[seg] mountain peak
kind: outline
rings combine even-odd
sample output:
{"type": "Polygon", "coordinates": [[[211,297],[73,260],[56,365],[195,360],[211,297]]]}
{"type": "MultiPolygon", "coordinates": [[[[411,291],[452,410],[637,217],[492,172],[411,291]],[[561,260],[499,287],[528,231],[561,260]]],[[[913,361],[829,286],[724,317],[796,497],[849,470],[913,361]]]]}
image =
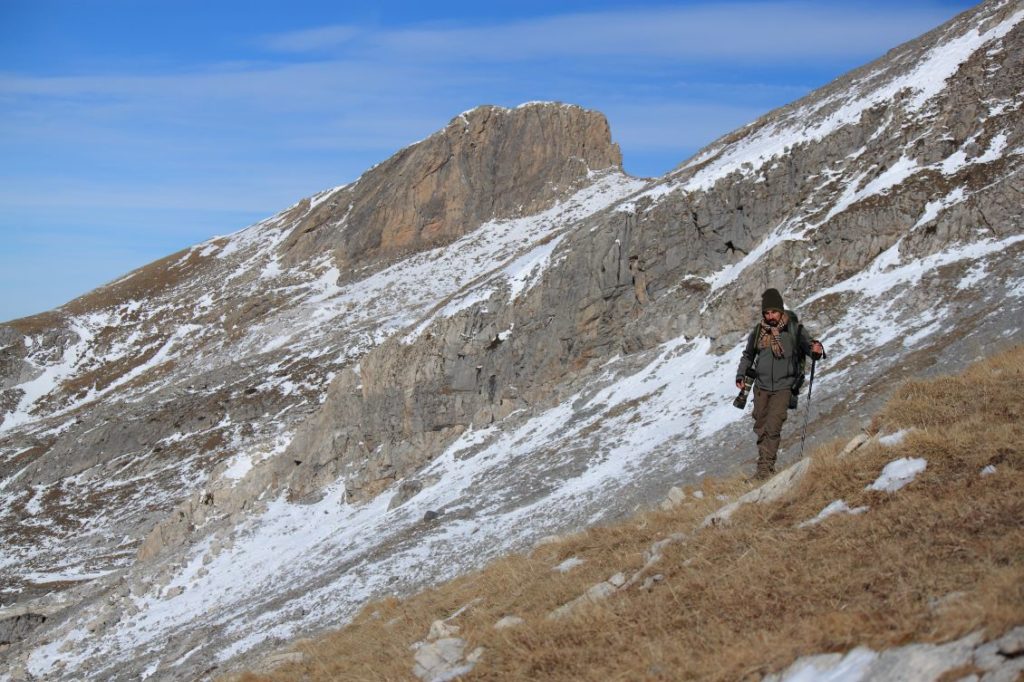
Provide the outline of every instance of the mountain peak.
{"type": "Polygon", "coordinates": [[[286,259],[296,264],[331,249],[339,266],[346,266],[388,258],[450,242],[488,220],[511,218],[543,210],[587,180],[593,171],[621,168],[621,151],[611,138],[608,122],[602,114],[571,105],[533,102],[512,109],[488,105],[476,107],[452,119],[447,126],[427,138],[405,148],[365,173],[357,182],[340,189],[304,218],[283,245],[286,259]]]}

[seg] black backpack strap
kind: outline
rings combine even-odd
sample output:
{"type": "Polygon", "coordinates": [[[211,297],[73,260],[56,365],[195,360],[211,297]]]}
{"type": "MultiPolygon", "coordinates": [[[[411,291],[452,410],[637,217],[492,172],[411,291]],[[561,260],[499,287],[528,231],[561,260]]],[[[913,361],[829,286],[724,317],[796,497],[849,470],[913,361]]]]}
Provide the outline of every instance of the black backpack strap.
{"type": "Polygon", "coordinates": [[[759,354],[759,345],[761,337],[762,329],[760,324],[757,324],[749,336],[747,350],[748,354],[751,359],[751,370],[755,367],[759,354]]]}
{"type": "Polygon", "coordinates": [[[749,377],[753,378],[758,356],[758,348],[760,325],[757,325],[750,333],[743,353],[745,358],[749,358],[749,363],[746,369],[745,374],[749,377]]]}

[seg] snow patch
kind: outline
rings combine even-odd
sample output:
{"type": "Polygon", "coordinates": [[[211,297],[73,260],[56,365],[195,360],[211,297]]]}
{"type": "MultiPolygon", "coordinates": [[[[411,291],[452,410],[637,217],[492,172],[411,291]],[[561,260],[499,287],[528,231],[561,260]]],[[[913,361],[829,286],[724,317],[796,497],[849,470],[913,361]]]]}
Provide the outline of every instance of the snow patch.
{"type": "Polygon", "coordinates": [[[963,187],[957,187],[948,194],[939,199],[928,202],[918,220],[911,229],[914,230],[932,221],[942,212],[950,207],[963,202],[966,197],[963,187]]]}
{"type": "Polygon", "coordinates": [[[806,230],[795,230],[788,227],[788,223],[784,223],[767,235],[759,244],[736,263],[727,266],[716,273],[703,279],[711,285],[711,293],[721,289],[735,281],[747,268],[761,260],[763,256],[780,244],[789,241],[796,241],[802,239],[806,230]]]}
{"type": "Polygon", "coordinates": [[[24,507],[25,511],[34,517],[42,511],[42,498],[46,491],[47,486],[31,486],[32,496],[24,507]]]}
{"type": "Polygon", "coordinates": [[[875,482],[865,488],[876,491],[894,492],[904,487],[914,480],[918,474],[926,470],[927,462],[922,458],[901,458],[887,464],[875,482]]]}
{"type": "Polygon", "coordinates": [[[878,298],[900,285],[914,285],[925,275],[942,266],[965,260],[975,260],[1003,250],[1023,240],[1024,235],[1014,235],[1001,240],[987,239],[952,246],[941,252],[903,263],[899,251],[902,238],[876,258],[868,268],[837,284],[819,291],[803,301],[803,306],[831,294],[845,292],[856,292],[871,298],[878,298]]]}
{"type": "Polygon", "coordinates": [[[239,453],[232,458],[227,467],[222,474],[223,478],[231,480],[241,480],[253,467],[252,457],[247,453],[239,453]]]}
{"type": "Polygon", "coordinates": [[[879,436],[879,444],[888,447],[892,447],[901,443],[910,431],[909,429],[901,429],[893,433],[888,433],[883,436],[879,436]]]}
{"type": "Polygon", "coordinates": [[[560,235],[532,249],[518,258],[503,269],[503,274],[507,278],[510,288],[510,298],[514,301],[525,291],[538,281],[542,273],[550,261],[551,254],[561,241],[564,235],[560,235]]]}
{"type": "Polygon", "coordinates": [[[833,206],[820,224],[827,222],[833,217],[841,213],[854,204],[868,197],[885,194],[892,188],[898,185],[921,169],[917,162],[903,155],[898,161],[869,182],[862,188],[858,188],[860,177],[851,182],[842,196],[833,206]]]}
{"type": "Polygon", "coordinates": [[[318,206],[327,200],[333,195],[349,186],[350,185],[345,184],[319,192],[311,197],[307,214],[313,210],[318,206]]]}
{"type": "Polygon", "coordinates": [[[828,504],[818,515],[797,525],[801,528],[819,524],[825,519],[833,515],[843,513],[854,515],[858,515],[867,512],[870,507],[864,506],[850,508],[844,500],[840,499],[828,504]]]}
{"type": "Polygon", "coordinates": [[[956,285],[959,290],[967,290],[972,288],[977,284],[984,281],[988,273],[986,264],[982,262],[978,262],[973,265],[961,278],[956,285]]]}
{"type": "Polygon", "coordinates": [[[115,571],[111,570],[88,572],[77,570],[71,570],[67,571],[37,572],[27,572],[22,574],[23,578],[38,585],[42,585],[50,583],[69,582],[82,582],[91,581],[105,576],[115,571]]]}

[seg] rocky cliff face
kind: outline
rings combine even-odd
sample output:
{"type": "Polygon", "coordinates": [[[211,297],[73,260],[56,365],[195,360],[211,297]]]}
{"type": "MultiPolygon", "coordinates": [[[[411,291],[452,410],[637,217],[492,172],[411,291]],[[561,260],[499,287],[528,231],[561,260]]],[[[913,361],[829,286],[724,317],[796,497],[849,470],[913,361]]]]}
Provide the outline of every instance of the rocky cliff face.
{"type": "Polygon", "coordinates": [[[455,117],[447,127],[422,142],[409,147],[364,174],[358,182],[332,194],[298,222],[280,248],[286,262],[299,265],[330,251],[341,269],[381,259],[405,255],[450,242],[486,221],[536,214],[573,189],[578,189],[593,171],[622,167],[620,150],[612,143],[608,123],[601,114],[569,106],[525,106],[513,111],[484,105],[455,117]]]}
{"type": "MultiPolygon", "coordinates": [[[[646,182],[623,175],[603,116],[574,107],[541,104],[473,110],[343,187],[327,190],[245,230],[173,255],[45,316],[11,322],[0,330],[0,521],[7,549],[0,561],[0,596],[23,625],[7,656],[10,675],[198,678],[311,626],[341,622],[368,598],[443,579],[540,536],[613,517],[658,498],[674,483],[730,469],[752,455],[746,417],[731,407],[732,373],[763,288],[775,285],[831,352],[815,386],[807,443],[856,426],[886,394],[889,378],[958,367],[993,345],[1020,337],[1024,288],[1021,197],[1024,12],[1017,3],[989,2],[820,90],[712,144],[666,177],[646,182]]],[[[799,456],[799,438],[790,430],[782,458],[799,456]]]]}

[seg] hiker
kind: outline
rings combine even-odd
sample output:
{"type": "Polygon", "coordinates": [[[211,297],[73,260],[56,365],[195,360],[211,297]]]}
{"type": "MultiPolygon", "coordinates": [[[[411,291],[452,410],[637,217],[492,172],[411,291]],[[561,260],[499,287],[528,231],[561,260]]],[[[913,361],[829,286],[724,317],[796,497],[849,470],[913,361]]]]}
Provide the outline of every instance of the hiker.
{"type": "Polygon", "coordinates": [[[754,405],[753,409],[754,431],[757,435],[758,459],[755,479],[766,479],[774,474],[782,427],[787,417],[787,410],[796,407],[796,398],[804,377],[804,358],[809,354],[815,361],[824,357],[824,349],[820,341],[811,338],[807,331],[798,321],[796,314],[785,309],[781,294],[777,289],[769,288],[762,295],[762,320],[750,334],[736,374],[736,386],[743,391],[745,375],[753,379],[754,405]]]}

